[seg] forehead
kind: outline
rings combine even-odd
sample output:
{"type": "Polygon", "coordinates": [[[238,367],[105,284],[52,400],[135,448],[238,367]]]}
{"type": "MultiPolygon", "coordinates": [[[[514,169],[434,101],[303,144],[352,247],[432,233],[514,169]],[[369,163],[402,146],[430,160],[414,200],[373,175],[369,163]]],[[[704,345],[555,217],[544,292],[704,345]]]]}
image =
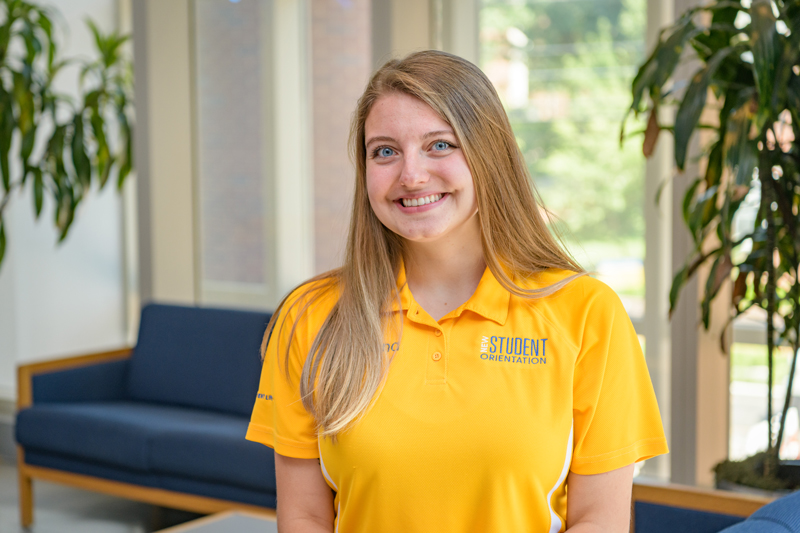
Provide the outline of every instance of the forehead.
{"type": "Polygon", "coordinates": [[[442,130],[453,131],[451,127],[436,111],[423,101],[404,93],[392,92],[379,97],[372,106],[365,122],[365,135],[368,143],[370,137],[376,136],[423,135],[430,131],[442,130]]]}

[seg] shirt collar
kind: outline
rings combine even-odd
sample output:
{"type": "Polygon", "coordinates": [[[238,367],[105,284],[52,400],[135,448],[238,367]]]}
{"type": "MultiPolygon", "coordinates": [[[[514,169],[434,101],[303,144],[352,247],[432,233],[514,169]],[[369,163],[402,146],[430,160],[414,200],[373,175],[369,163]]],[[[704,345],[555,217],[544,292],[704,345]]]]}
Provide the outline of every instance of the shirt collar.
{"type": "MultiPolygon", "coordinates": [[[[459,317],[463,311],[470,311],[503,325],[507,319],[510,300],[510,292],[499,283],[489,268],[487,266],[474,293],[466,302],[446,316],[454,315],[459,317]]],[[[399,293],[401,310],[407,311],[413,307],[418,306],[408,286],[404,264],[401,260],[397,278],[397,288],[399,293]]],[[[393,310],[398,310],[396,301],[393,305],[393,310]]]]}

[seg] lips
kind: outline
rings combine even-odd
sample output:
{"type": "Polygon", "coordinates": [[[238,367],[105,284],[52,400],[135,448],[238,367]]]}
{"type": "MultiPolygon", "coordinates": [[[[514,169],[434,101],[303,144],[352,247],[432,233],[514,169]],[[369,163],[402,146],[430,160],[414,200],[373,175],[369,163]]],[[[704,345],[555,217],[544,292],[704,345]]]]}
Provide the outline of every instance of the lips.
{"type": "Polygon", "coordinates": [[[440,194],[435,194],[418,198],[401,198],[400,203],[405,207],[417,207],[427,205],[438,201],[442,199],[444,195],[443,193],[438,193],[440,194]]]}

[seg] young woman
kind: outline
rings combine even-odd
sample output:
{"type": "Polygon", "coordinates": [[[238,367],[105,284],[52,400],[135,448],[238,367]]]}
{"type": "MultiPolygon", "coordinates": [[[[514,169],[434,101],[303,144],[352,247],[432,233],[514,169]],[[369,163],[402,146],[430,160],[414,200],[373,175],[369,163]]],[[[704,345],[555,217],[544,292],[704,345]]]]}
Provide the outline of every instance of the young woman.
{"type": "Polygon", "coordinates": [[[345,264],[302,285],[282,302],[265,336],[264,370],[247,438],[275,448],[280,532],[628,532],[633,463],[668,451],[656,402],[635,332],[618,297],[605,285],[587,276],[550,234],[508,119],[488,78],[473,64],[443,52],[427,51],[389,62],[373,75],[355,111],[350,144],[356,166],[355,192],[345,264]]]}

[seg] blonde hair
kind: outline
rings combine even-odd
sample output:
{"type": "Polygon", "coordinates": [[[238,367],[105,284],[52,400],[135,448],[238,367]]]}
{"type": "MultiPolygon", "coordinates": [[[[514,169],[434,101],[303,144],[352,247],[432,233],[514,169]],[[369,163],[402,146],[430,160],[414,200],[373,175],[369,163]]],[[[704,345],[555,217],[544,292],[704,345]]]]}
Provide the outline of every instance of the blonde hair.
{"type": "MultiPolygon", "coordinates": [[[[401,321],[393,306],[399,299],[396,280],[404,253],[404,241],[384,226],[374,214],[367,195],[366,174],[365,122],[375,101],[383,95],[394,92],[407,94],[426,103],[451,125],[472,174],[477,200],[483,251],[486,264],[500,284],[511,293],[522,298],[531,299],[551,294],[584,272],[550,232],[542,214],[536,192],[505,112],[492,84],[479,68],[464,59],[439,51],[422,51],[387,63],[373,75],[358,103],[351,125],[350,149],[356,168],[355,189],[345,259],[342,267],[314,278],[300,289],[300,296],[288,307],[298,306],[298,318],[318,299],[332,290],[338,292],[338,298],[317,334],[304,364],[299,386],[304,407],[314,416],[321,435],[334,437],[348,427],[366,411],[377,394],[388,370],[388,362],[384,353],[384,338],[388,329],[401,321]],[[576,273],[544,288],[527,289],[514,282],[514,277],[523,279],[550,268],[572,271],[576,273]]],[[[285,303],[283,299],[267,329],[265,343],[285,303]]],[[[285,356],[287,373],[289,352],[287,345],[285,356]]],[[[296,319],[289,336],[294,335],[296,319]]]]}

